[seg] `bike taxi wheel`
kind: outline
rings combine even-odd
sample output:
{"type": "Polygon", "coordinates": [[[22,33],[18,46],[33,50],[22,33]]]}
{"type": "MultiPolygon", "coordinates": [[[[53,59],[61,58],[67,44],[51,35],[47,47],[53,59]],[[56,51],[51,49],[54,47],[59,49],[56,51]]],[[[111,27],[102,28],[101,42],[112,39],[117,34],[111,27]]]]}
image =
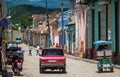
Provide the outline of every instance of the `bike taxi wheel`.
{"type": "Polygon", "coordinates": [[[98,68],[98,71],[99,73],[103,71],[103,69],[102,68],[98,68]]]}

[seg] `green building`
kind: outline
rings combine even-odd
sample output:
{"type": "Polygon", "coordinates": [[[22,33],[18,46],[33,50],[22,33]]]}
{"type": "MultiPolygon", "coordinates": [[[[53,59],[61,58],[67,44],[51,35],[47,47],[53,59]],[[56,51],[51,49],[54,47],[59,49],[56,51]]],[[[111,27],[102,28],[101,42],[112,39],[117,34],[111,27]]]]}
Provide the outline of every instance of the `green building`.
{"type": "Polygon", "coordinates": [[[93,44],[94,41],[101,40],[111,40],[113,42],[112,45],[112,50],[114,54],[114,58],[115,62],[120,63],[120,60],[118,60],[120,57],[120,22],[119,24],[120,20],[120,1],[118,0],[85,0],[85,5],[87,2],[88,8],[89,6],[88,15],[88,34],[89,32],[88,39],[89,37],[88,42],[89,40],[88,44],[88,48],[95,48],[93,44]],[[111,37],[107,36],[109,35],[109,30],[111,33],[111,37]],[[112,38],[110,39],[107,38],[112,38]]]}

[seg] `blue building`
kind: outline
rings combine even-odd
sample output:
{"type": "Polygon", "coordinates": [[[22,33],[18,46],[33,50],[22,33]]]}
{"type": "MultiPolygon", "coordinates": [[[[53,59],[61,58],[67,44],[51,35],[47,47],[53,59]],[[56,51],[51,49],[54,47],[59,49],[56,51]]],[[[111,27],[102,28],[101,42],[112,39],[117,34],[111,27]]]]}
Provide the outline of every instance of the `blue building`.
{"type": "MultiPolygon", "coordinates": [[[[64,19],[62,23],[62,16],[61,12],[58,16],[58,24],[59,38],[59,45],[65,46],[64,47],[66,51],[68,51],[72,52],[73,50],[74,49],[76,48],[74,47],[73,46],[73,39],[75,39],[75,37],[74,35],[73,37],[73,32],[74,34],[75,35],[75,29],[74,31],[75,27],[75,23],[76,22],[72,23],[73,22],[73,18],[72,18],[74,15],[74,10],[67,10],[69,11],[65,11],[63,14],[64,18],[63,16],[64,19]]],[[[75,22],[75,19],[74,20],[75,22]]]]}
{"type": "Polygon", "coordinates": [[[68,16],[68,11],[66,11],[62,14],[64,15],[61,14],[61,12],[58,16],[58,24],[59,38],[59,45],[62,46],[67,46],[68,44],[67,43],[68,39],[67,36],[67,32],[66,32],[68,27],[68,25],[67,27],[69,20],[68,22],[68,18],[69,14],[68,16]],[[63,16],[63,22],[62,20],[62,16],[63,16]]]}

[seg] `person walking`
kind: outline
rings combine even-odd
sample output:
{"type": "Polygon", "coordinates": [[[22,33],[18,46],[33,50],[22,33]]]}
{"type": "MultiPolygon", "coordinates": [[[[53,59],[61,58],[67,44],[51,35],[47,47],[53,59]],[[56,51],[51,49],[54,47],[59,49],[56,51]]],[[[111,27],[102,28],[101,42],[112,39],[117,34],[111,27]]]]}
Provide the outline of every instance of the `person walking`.
{"type": "Polygon", "coordinates": [[[31,55],[32,57],[32,45],[29,45],[29,57],[31,55]]]}
{"type": "Polygon", "coordinates": [[[40,47],[38,43],[36,47],[36,53],[37,51],[36,56],[39,55],[39,51],[40,47]]]}

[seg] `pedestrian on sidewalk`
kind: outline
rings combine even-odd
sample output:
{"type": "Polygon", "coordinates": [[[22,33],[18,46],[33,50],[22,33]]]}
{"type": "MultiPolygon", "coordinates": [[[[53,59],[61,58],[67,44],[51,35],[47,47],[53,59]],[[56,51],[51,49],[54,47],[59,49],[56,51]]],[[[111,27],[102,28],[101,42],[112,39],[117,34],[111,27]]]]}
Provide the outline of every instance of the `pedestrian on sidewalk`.
{"type": "Polygon", "coordinates": [[[30,43],[29,48],[29,57],[31,55],[32,57],[32,45],[30,43]]]}
{"type": "Polygon", "coordinates": [[[39,55],[39,51],[40,47],[38,43],[36,47],[36,53],[37,51],[36,56],[39,55]]]}

